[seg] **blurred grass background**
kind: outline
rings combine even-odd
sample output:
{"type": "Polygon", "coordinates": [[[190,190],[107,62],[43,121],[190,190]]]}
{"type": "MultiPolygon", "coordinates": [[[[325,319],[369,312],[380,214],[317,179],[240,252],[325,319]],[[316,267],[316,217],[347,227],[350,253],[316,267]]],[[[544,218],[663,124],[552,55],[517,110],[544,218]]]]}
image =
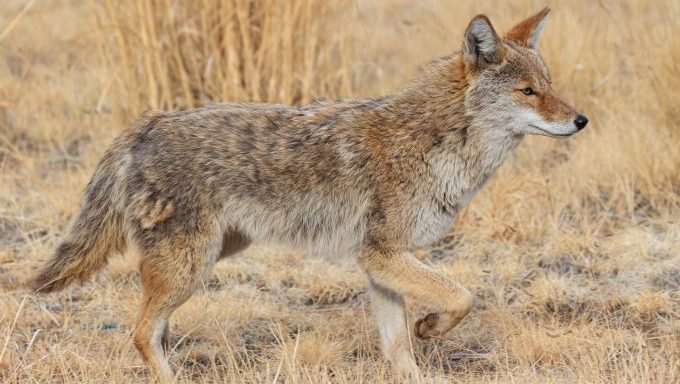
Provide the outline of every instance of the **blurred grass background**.
{"type": "MultiPolygon", "coordinates": [[[[378,97],[406,84],[423,62],[460,48],[466,23],[477,13],[486,13],[500,32],[547,4],[554,8],[538,46],[550,67],[555,88],[591,119],[588,129],[567,141],[528,137],[499,173],[460,216],[446,240],[426,251],[435,265],[458,279],[478,297],[472,314],[443,340],[416,344],[419,363],[430,376],[457,382],[678,382],[680,298],[680,3],[669,0],[629,2],[605,1],[382,1],[110,0],[6,0],[0,3],[0,330],[0,376],[4,382],[143,382],[147,375],[129,337],[139,298],[135,259],[118,257],[93,283],[45,298],[28,295],[23,284],[51,250],[77,207],[79,195],[108,143],[146,108],[177,109],[217,102],[263,101],[300,105],[318,98],[378,97]]],[[[173,363],[182,382],[392,382],[389,368],[383,364],[363,287],[366,279],[351,263],[305,256],[284,248],[259,247],[219,264],[208,287],[183,306],[172,318],[173,363]]],[[[425,310],[412,302],[414,317],[425,310]]]]}

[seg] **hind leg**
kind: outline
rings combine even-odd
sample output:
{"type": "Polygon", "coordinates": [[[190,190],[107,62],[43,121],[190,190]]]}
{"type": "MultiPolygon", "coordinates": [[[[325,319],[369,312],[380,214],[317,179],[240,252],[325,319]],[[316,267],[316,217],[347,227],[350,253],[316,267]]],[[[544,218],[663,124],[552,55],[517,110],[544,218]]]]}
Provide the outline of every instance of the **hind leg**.
{"type": "Polygon", "coordinates": [[[163,310],[163,306],[167,308],[173,306],[168,302],[164,303],[162,299],[155,300],[145,293],[142,306],[135,330],[133,339],[135,347],[137,348],[150,371],[151,375],[163,382],[171,382],[175,376],[166,359],[162,342],[163,334],[167,326],[168,318],[171,312],[170,310],[163,310]]]}
{"type": "MultiPolygon", "coordinates": [[[[243,234],[235,230],[227,232],[224,234],[218,260],[228,257],[241,251],[248,247],[252,243],[243,234]]],[[[162,348],[166,355],[170,352],[169,337],[169,320],[166,324],[162,333],[161,342],[162,348]]]]}
{"type": "Polygon", "coordinates": [[[144,249],[140,266],[140,270],[143,293],[142,303],[133,339],[136,346],[153,375],[163,382],[172,382],[174,375],[164,351],[167,347],[167,339],[168,319],[174,310],[190,298],[194,291],[201,286],[213,266],[220,251],[221,238],[213,236],[195,236],[176,238],[171,241],[156,243],[152,249],[144,249]]]}

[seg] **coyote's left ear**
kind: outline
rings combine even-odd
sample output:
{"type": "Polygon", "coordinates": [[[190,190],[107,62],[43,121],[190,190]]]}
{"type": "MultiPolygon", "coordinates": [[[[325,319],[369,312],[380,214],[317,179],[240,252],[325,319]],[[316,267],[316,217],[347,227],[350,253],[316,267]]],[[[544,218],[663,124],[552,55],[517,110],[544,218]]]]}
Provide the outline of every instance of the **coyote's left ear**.
{"type": "Polygon", "coordinates": [[[512,40],[530,48],[536,48],[539,36],[551,9],[547,7],[536,14],[521,22],[514,27],[507,33],[506,37],[508,40],[512,40]]]}
{"type": "Polygon", "coordinates": [[[465,61],[473,68],[481,70],[496,64],[500,64],[503,60],[505,55],[505,49],[500,38],[494,29],[489,19],[483,15],[479,15],[472,19],[465,32],[463,51],[465,61]]]}

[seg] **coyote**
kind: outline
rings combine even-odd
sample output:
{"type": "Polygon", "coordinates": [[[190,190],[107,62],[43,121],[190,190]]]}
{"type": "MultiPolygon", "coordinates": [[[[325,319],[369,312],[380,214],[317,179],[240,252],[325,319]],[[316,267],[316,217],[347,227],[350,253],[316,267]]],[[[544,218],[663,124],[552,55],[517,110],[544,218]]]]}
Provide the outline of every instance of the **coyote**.
{"type": "Polygon", "coordinates": [[[106,264],[108,256],[132,248],[140,254],[140,274],[144,297],[132,339],[154,376],[165,382],[175,378],[166,357],[169,316],[204,283],[215,263],[257,242],[274,242],[322,250],[341,249],[357,255],[357,263],[367,274],[372,311],[378,328],[385,357],[399,373],[412,377],[421,377],[412,351],[411,334],[423,339],[444,335],[470,312],[474,296],[463,286],[419,260],[412,252],[441,238],[455,217],[527,134],[566,138],[584,128],[589,121],[554,93],[546,66],[535,46],[550,9],[546,8],[512,28],[502,39],[484,14],[473,18],[466,29],[461,50],[428,63],[412,83],[392,95],[375,99],[322,101],[301,107],[266,104],[218,104],[178,112],[148,112],[115,140],[105,153],[84,193],[80,210],[61,243],[31,284],[36,292],[58,291],[75,281],[83,281],[106,264]],[[404,301],[405,296],[431,306],[433,311],[409,327],[404,301]]]}

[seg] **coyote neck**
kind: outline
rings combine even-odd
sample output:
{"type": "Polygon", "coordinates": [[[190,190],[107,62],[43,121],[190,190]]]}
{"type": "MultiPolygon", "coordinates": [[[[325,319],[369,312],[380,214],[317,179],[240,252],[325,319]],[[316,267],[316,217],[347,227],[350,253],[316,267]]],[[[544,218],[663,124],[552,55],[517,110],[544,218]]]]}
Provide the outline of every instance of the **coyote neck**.
{"type": "Polygon", "coordinates": [[[466,109],[466,96],[468,85],[465,74],[456,68],[456,59],[433,64],[435,71],[430,70],[406,89],[383,100],[379,112],[385,128],[381,130],[380,153],[396,172],[390,174],[390,180],[400,180],[401,185],[409,184],[423,193],[414,192],[408,195],[415,213],[412,230],[415,245],[422,245],[435,240],[449,228],[453,218],[488,180],[521,140],[523,136],[512,133],[507,127],[499,126],[483,116],[477,116],[466,109]],[[400,179],[399,174],[408,173],[409,180],[400,179]]]}
{"type": "MultiPolygon", "coordinates": [[[[411,146],[418,150],[427,164],[433,169],[447,169],[444,173],[435,172],[441,180],[431,180],[440,183],[460,182],[473,188],[480,186],[487,180],[521,141],[524,135],[518,135],[488,116],[479,116],[465,103],[469,84],[459,56],[444,58],[430,64],[429,69],[422,74],[406,89],[384,100],[383,110],[389,112],[393,116],[386,116],[390,126],[402,127],[403,132],[391,131],[387,133],[388,141],[394,142],[394,136],[405,136],[412,140],[411,146]]],[[[404,150],[395,148],[395,152],[401,156],[404,150]]],[[[403,145],[403,141],[397,140],[403,145]]]]}

